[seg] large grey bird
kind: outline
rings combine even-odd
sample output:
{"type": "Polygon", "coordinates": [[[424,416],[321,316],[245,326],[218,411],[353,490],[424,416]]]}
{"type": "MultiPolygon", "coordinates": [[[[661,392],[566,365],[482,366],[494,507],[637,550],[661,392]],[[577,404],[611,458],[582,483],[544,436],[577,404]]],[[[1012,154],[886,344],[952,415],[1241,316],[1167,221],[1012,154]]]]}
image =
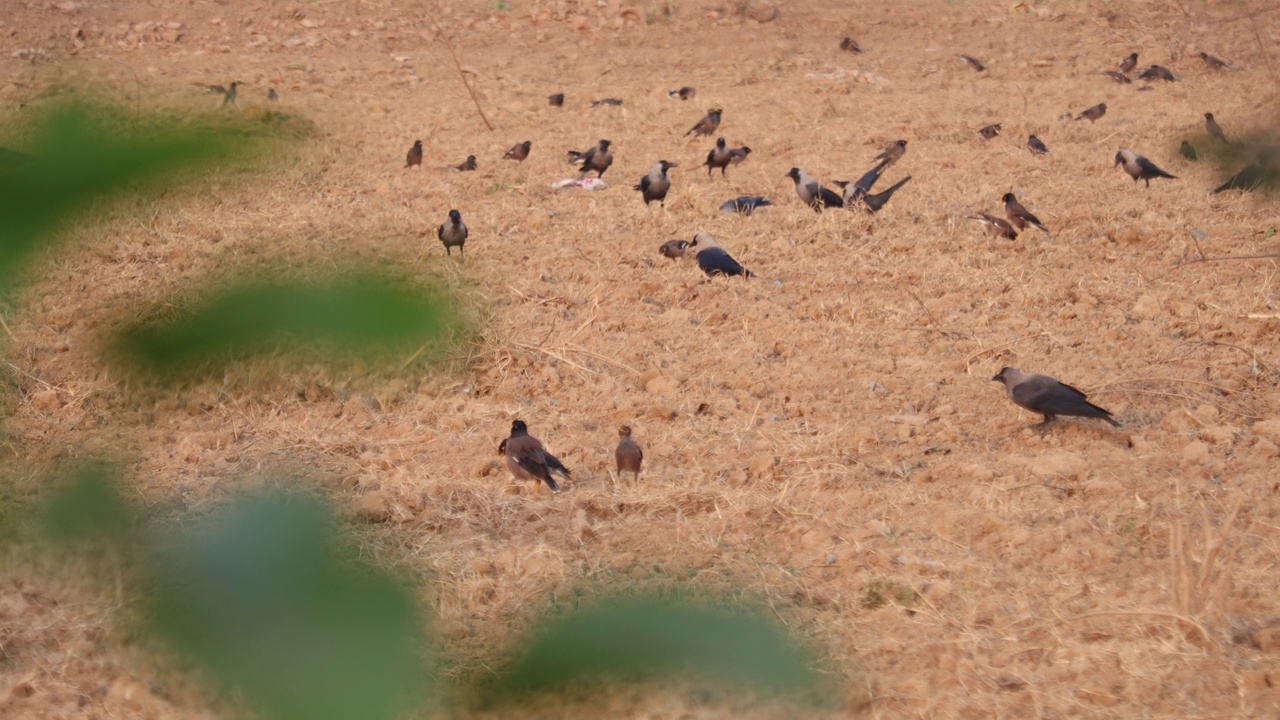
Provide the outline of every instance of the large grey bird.
{"type": "Polygon", "coordinates": [[[719,108],[713,108],[688,131],[685,134],[686,137],[691,134],[698,136],[714,134],[720,125],[723,110],[719,108]]]}
{"type": "Polygon", "coordinates": [[[451,255],[451,247],[458,247],[460,251],[460,256],[464,257],[464,245],[469,233],[468,228],[463,222],[459,211],[451,208],[448,221],[439,226],[437,233],[438,238],[444,246],[448,255],[451,255]]]}
{"type": "Polygon", "coordinates": [[[1250,191],[1265,183],[1274,183],[1280,174],[1275,169],[1270,167],[1270,155],[1265,152],[1259,155],[1257,161],[1246,166],[1232,175],[1221,185],[1212,191],[1212,194],[1217,194],[1230,189],[1239,189],[1245,191],[1250,191]]]}
{"type": "Polygon", "coordinates": [[[1089,402],[1084,393],[1049,376],[1027,373],[1011,367],[1005,367],[991,379],[1004,384],[1009,399],[1017,405],[1042,415],[1044,419],[1040,426],[1047,426],[1059,416],[1072,416],[1102,419],[1116,427],[1120,427],[1120,423],[1113,419],[1110,412],[1089,402]]]}
{"type": "Polygon", "coordinates": [[[739,275],[749,279],[754,274],[747,270],[718,245],[709,233],[699,232],[694,237],[690,245],[698,248],[696,258],[699,266],[710,278],[717,275],[734,276],[739,275]]]}
{"type": "Polygon", "coordinates": [[[1221,127],[1216,121],[1213,113],[1207,112],[1204,114],[1206,129],[1210,136],[1220,141],[1224,144],[1229,144],[1221,127]]]}
{"type": "Polygon", "coordinates": [[[1002,199],[1008,221],[1020,231],[1025,230],[1029,225],[1047,234],[1051,234],[1036,216],[1029,211],[1019,202],[1014,194],[1010,192],[1003,195],[1002,199]]]}
{"type": "Polygon", "coordinates": [[[625,472],[632,472],[637,480],[640,473],[644,455],[640,446],[632,439],[632,429],[626,425],[618,426],[619,442],[615,450],[615,459],[617,472],[619,477],[625,472]]]}
{"type": "Polygon", "coordinates": [[[728,147],[724,138],[720,137],[716,141],[715,145],[708,153],[705,164],[709,177],[712,171],[717,168],[722,170],[722,176],[725,176],[725,171],[732,159],[732,150],[728,147]]]}
{"type": "Polygon", "coordinates": [[[677,167],[676,163],[671,163],[665,160],[661,160],[656,163],[648,174],[642,177],[634,189],[640,191],[646,206],[653,201],[657,201],[663,204],[670,187],[670,179],[667,173],[669,169],[677,167]]]}
{"type": "Polygon", "coordinates": [[[1018,235],[1014,227],[1006,221],[981,211],[977,216],[971,216],[970,219],[978,220],[984,227],[988,234],[994,237],[1002,237],[1009,240],[1016,240],[1018,235]]]}
{"type": "Polygon", "coordinates": [[[521,420],[516,420],[512,423],[510,436],[499,445],[499,453],[505,456],[507,467],[514,477],[521,480],[531,480],[543,482],[554,493],[560,493],[560,488],[552,475],[557,474],[565,478],[570,478],[570,472],[555,456],[548,452],[541,442],[535,437],[529,434],[526,423],[521,420]]]}
{"type": "Polygon", "coordinates": [[[819,212],[828,207],[843,207],[843,202],[840,196],[828,189],[824,188],[801,168],[794,167],[785,175],[794,181],[797,194],[802,202],[819,212]]]}
{"type": "Polygon", "coordinates": [[[1177,179],[1177,177],[1170,174],[1159,168],[1146,158],[1127,149],[1121,149],[1116,153],[1113,166],[1123,166],[1124,170],[1132,177],[1135,183],[1139,180],[1143,180],[1146,186],[1149,187],[1149,180],[1155,178],[1177,179]]]}
{"type": "Polygon", "coordinates": [[[613,156],[610,150],[611,141],[607,139],[600,139],[596,145],[582,152],[569,150],[567,154],[570,163],[582,162],[579,170],[584,176],[587,172],[595,171],[598,177],[602,177],[603,173],[610,167],[613,161],[613,156]]]}

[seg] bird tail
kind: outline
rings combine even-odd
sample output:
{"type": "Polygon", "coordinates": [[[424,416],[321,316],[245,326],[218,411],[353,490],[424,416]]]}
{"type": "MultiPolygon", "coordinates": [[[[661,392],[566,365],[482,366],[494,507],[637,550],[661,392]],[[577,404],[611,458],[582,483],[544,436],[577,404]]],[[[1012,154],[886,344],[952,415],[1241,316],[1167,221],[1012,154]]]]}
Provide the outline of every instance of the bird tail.
{"type": "Polygon", "coordinates": [[[756,277],[756,275],[750,271],[744,268],[743,273],[744,278],[751,278],[756,277]]]}
{"type": "Polygon", "coordinates": [[[559,493],[561,490],[560,486],[556,483],[555,479],[549,474],[543,478],[544,482],[552,493],[559,493]]]}
{"type": "Polygon", "coordinates": [[[566,161],[570,164],[575,163],[583,159],[584,153],[576,151],[567,151],[568,161],[566,161]]]}

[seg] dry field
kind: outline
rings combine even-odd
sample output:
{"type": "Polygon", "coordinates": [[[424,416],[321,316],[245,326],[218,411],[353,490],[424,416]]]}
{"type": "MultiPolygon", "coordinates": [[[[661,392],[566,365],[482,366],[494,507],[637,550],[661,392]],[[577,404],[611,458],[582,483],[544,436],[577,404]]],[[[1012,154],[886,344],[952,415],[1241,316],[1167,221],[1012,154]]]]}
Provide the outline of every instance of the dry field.
{"type": "MultiPolygon", "coordinates": [[[[124,460],[139,498],[163,511],[205,512],[238,490],[303,473],[360,520],[369,558],[411,566],[456,680],[483,673],[533,621],[607,591],[631,588],[759,600],[822,657],[843,697],[832,717],[1248,718],[1280,715],[1280,315],[1275,198],[1210,193],[1220,169],[1176,154],[1184,137],[1204,147],[1202,113],[1213,111],[1230,137],[1277,118],[1280,11],[1266,2],[1023,2],[780,3],[648,2],[352,2],[13,0],[0,20],[0,99],[9,122],[82,86],[144,109],[263,113],[269,87],[282,97],[273,109],[313,121],[318,133],[265,172],[225,172],[178,198],[127,204],[35,268],[36,278],[6,313],[11,389],[5,443],[12,465],[4,502],[29,502],[51,470],[71,457],[104,453],[124,460]],[[260,262],[324,269],[351,257],[449,279],[482,324],[475,346],[452,348],[443,373],[413,370],[394,378],[314,367],[238,368],[219,381],[159,393],[137,388],[103,368],[101,336],[133,309],[260,262]],[[881,182],[913,178],[880,215],[804,209],[784,174],[797,164],[822,180],[855,179],[886,142],[906,137],[909,151],[881,182]],[[989,378],[1005,364],[1052,374],[1083,389],[1125,424],[1067,421],[1042,436],[989,378]],[[568,493],[514,491],[493,450],[518,416],[575,472],[568,493]],[[750,281],[706,280],[691,262],[659,258],[658,244],[706,230],[759,277],[750,281]],[[613,140],[617,159],[601,193],[551,191],[550,182],[573,175],[562,157],[603,137],[613,140]],[[755,152],[725,180],[699,169],[711,142],[681,136],[711,106],[723,106],[722,136],[755,152]],[[1010,189],[1055,232],[992,241],[966,215],[995,212],[1010,189]],[[1134,49],[1179,77],[1145,91],[1098,76],[1134,49]],[[630,423],[648,455],[639,483],[611,477],[617,424],[630,423]],[[666,207],[645,207],[630,187],[659,158],[679,163],[666,207]],[[1110,162],[1120,146],[1141,152],[1180,179],[1137,186],[1110,162]],[[457,207],[472,229],[465,262],[446,257],[433,231],[457,207]],[[737,194],[767,194],[776,204],[747,219],[715,212],[737,194]],[[245,81],[234,111],[193,83],[245,81]],[[452,47],[495,130],[486,129],[451,59],[452,47]],[[1236,63],[1234,72],[1210,73],[1194,55],[1203,50],[1236,63]],[[498,160],[509,146],[529,138],[534,150],[524,165],[498,160]],[[1097,123],[1059,119],[1105,100],[1110,111],[1097,123]],[[401,168],[415,138],[427,146],[422,169],[401,168]],[[688,103],[666,98],[666,89],[690,84],[699,92],[688,103]],[[973,129],[1001,121],[1005,134],[986,142],[973,129]],[[1053,150],[1034,157],[1023,146],[1032,132],[1053,150]],[[963,51],[989,64],[980,75],[956,59],[963,51]],[[479,172],[445,172],[473,152],[479,172]],[[837,49],[846,33],[860,40],[861,56],[837,49]],[[622,107],[588,109],[590,99],[622,97],[622,107]]],[[[234,710],[140,648],[117,619],[130,594],[17,547],[0,559],[0,715],[9,718],[225,717],[234,710]]],[[[612,693],[569,709],[528,708],[527,717],[782,717],[796,712],[668,687],[612,693]]]]}

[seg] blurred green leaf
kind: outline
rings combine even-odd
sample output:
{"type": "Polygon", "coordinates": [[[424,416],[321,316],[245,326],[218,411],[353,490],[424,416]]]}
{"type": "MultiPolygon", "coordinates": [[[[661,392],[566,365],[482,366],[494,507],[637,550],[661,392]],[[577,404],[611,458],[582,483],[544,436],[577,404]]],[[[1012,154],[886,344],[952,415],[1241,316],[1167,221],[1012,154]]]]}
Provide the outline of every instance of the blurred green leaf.
{"type": "Polygon", "coordinates": [[[43,530],[54,539],[65,541],[102,541],[124,537],[139,521],[137,514],[126,502],[116,487],[118,480],[111,468],[104,464],[88,464],[75,468],[65,483],[50,499],[44,510],[41,525],[43,530]]]}
{"type": "Polygon", "coordinates": [[[609,602],[550,623],[517,658],[511,668],[497,679],[495,689],[499,698],[534,691],[555,691],[582,680],[645,680],[664,675],[696,675],[768,692],[813,690],[816,682],[809,664],[773,621],[760,615],[740,614],[696,605],[668,603],[651,599],[624,599],[609,602]]]}
{"type": "Polygon", "coordinates": [[[337,532],[321,504],[310,499],[278,496],[244,498],[213,516],[204,530],[173,537],[159,561],[154,620],[159,633],[223,682],[236,688],[271,718],[307,720],[399,718],[421,701],[428,678],[422,632],[411,595],[391,578],[350,557],[334,540],[337,532]]]}

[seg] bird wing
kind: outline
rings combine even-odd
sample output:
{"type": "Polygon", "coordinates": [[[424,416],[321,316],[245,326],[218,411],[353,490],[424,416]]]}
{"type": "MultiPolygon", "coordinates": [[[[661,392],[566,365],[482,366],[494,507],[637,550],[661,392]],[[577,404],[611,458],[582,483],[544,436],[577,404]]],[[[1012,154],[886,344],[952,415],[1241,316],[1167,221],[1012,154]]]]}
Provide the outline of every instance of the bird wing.
{"type": "Polygon", "coordinates": [[[651,185],[651,177],[647,175],[642,177],[638,184],[633,188],[646,193],[651,185]]]}
{"type": "Polygon", "coordinates": [[[699,251],[696,256],[700,268],[709,275],[716,274],[738,274],[743,272],[743,267],[725,251],[717,246],[699,251]]]}
{"type": "Polygon", "coordinates": [[[824,207],[843,207],[844,205],[843,200],[840,195],[826,188],[820,188],[820,194],[824,207]]]}
{"type": "Polygon", "coordinates": [[[878,180],[881,173],[887,164],[887,160],[878,164],[872,169],[866,173],[854,183],[854,187],[864,193],[870,192],[873,186],[878,180]]]}
{"type": "Polygon", "coordinates": [[[863,194],[861,198],[868,208],[873,212],[878,212],[891,198],[893,194],[910,180],[912,176],[906,176],[882,192],[874,195],[863,194]]]}
{"type": "Polygon", "coordinates": [[[446,224],[443,224],[438,227],[437,236],[439,240],[443,241],[446,228],[446,224]]]}
{"type": "Polygon", "coordinates": [[[1136,162],[1143,173],[1156,177],[1163,177],[1172,179],[1176,179],[1176,177],[1159,168],[1153,163],[1143,156],[1136,156],[1136,162]]]}
{"type": "Polygon", "coordinates": [[[1033,376],[1010,388],[1010,394],[1015,403],[1032,410],[1051,413],[1066,412],[1087,402],[1084,394],[1073,387],[1046,376],[1033,376]]]}

